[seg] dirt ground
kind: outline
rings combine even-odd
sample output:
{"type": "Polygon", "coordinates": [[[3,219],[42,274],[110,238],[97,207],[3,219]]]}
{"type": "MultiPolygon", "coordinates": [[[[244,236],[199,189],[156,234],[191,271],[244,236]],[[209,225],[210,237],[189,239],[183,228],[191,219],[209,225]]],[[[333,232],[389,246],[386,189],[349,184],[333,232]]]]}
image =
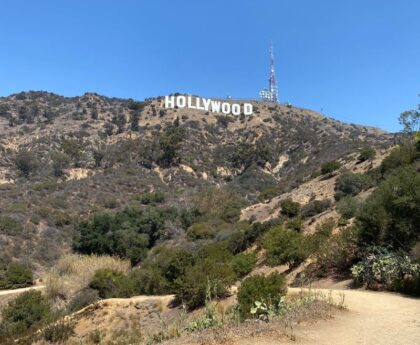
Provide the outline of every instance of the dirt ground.
{"type": "MultiPolygon", "coordinates": [[[[359,290],[333,290],[333,295],[337,295],[343,291],[345,295],[345,304],[348,310],[337,314],[332,319],[315,323],[311,325],[300,325],[294,331],[296,337],[295,341],[284,339],[276,339],[272,337],[263,337],[255,339],[244,339],[234,342],[235,345],[277,345],[282,344],[325,345],[420,345],[420,299],[412,298],[385,292],[375,292],[359,290]]],[[[327,292],[330,290],[322,290],[327,292]]]]}

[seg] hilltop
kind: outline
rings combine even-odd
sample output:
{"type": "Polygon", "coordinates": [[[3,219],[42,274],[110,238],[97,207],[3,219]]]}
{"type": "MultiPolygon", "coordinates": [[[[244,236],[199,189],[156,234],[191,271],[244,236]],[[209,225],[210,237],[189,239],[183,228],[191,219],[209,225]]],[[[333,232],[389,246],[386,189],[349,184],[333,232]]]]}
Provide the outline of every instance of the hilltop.
{"type": "MultiPolygon", "coordinates": [[[[1,218],[0,239],[3,259],[29,259],[37,269],[48,266],[64,252],[68,252],[74,233],[74,225],[79,219],[104,210],[118,210],[136,203],[140,194],[158,191],[166,193],[166,205],[189,205],[193,194],[210,186],[227,186],[242,196],[246,205],[289,191],[309,179],[325,162],[340,159],[345,161],[354,152],[367,145],[381,150],[393,145],[394,136],[379,129],[342,123],[312,111],[294,107],[253,102],[254,114],[250,116],[224,116],[191,109],[164,109],[161,97],[138,102],[130,99],[110,98],[91,93],[78,97],[65,97],[46,92],[23,92],[0,98],[0,185],[2,197],[0,201],[1,218]]],[[[172,236],[177,236],[181,230],[171,228],[172,236]]]]}

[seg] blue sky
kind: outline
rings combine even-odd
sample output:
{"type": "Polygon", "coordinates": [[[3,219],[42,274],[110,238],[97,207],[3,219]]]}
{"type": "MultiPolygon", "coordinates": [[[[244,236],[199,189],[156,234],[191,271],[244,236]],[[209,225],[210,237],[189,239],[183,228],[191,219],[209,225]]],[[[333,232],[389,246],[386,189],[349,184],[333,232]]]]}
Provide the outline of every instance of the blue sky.
{"type": "Polygon", "coordinates": [[[176,92],[187,92],[208,97],[221,97],[254,98],[267,83],[268,73],[268,49],[270,40],[274,40],[280,98],[295,105],[315,110],[343,121],[378,126],[391,131],[399,130],[398,115],[404,110],[415,108],[419,101],[420,85],[420,0],[356,0],[348,1],[326,0],[184,0],[112,1],[108,0],[36,1],[3,0],[0,9],[0,97],[24,90],[45,90],[68,96],[80,95],[89,91],[111,96],[139,99],[176,92]]]}

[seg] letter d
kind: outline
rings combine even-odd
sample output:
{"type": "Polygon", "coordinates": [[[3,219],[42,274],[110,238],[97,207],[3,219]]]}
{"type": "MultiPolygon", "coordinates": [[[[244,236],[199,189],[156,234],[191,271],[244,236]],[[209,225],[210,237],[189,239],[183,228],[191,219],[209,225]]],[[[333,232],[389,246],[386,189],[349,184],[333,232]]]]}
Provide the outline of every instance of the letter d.
{"type": "Polygon", "coordinates": [[[249,103],[244,103],[244,115],[249,115],[253,114],[253,105],[249,103]]]}

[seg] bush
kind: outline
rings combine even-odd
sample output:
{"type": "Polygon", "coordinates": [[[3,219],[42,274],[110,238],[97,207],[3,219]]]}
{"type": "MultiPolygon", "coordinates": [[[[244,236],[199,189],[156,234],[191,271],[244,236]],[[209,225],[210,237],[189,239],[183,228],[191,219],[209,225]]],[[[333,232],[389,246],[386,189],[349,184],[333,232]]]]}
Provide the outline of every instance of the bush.
{"type": "Polygon", "coordinates": [[[2,280],[1,277],[2,275],[0,271],[0,288],[14,289],[18,288],[22,288],[30,286],[33,284],[33,275],[31,270],[25,266],[17,263],[12,263],[7,266],[7,268],[4,273],[4,277],[2,280]],[[3,284],[2,282],[3,279],[3,284]]]}
{"type": "Polygon", "coordinates": [[[60,320],[56,322],[49,325],[42,330],[42,337],[47,341],[54,344],[64,343],[66,341],[74,334],[74,324],[70,321],[60,320]]]}
{"type": "Polygon", "coordinates": [[[276,272],[267,276],[257,275],[247,278],[243,281],[238,291],[237,297],[239,308],[239,312],[242,318],[244,319],[251,316],[250,311],[256,301],[268,303],[273,304],[271,305],[277,304],[281,301],[281,297],[285,295],[287,291],[287,283],[285,277],[276,272]]]}
{"type": "Polygon", "coordinates": [[[35,172],[38,167],[38,163],[36,158],[33,153],[30,152],[26,150],[23,150],[18,153],[14,159],[14,163],[16,167],[24,177],[28,177],[34,172],[35,172]]]}
{"type": "Polygon", "coordinates": [[[341,164],[337,161],[332,161],[324,163],[321,167],[321,174],[326,175],[324,174],[329,174],[335,171],[341,167],[341,164]]]}
{"type": "Polygon", "coordinates": [[[53,172],[56,177],[61,177],[64,173],[64,169],[65,169],[69,166],[70,162],[70,160],[69,156],[64,153],[60,152],[52,152],[50,156],[50,157],[52,161],[53,172]]]}
{"type": "Polygon", "coordinates": [[[378,187],[367,199],[361,208],[357,218],[360,228],[360,241],[361,245],[370,244],[384,246],[391,246],[396,249],[401,248],[408,252],[418,239],[420,234],[420,198],[420,175],[414,167],[408,166],[397,169],[382,182],[378,187]]]}
{"type": "Polygon", "coordinates": [[[276,196],[280,194],[279,188],[273,187],[267,187],[261,191],[259,196],[259,200],[262,201],[269,200],[276,196]]]}
{"type": "Polygon", "coordinates": [[[335,185],[335,198],[338,200],[343,197],[349,195],[354,196],[358,194],[363,190],[368,188],[372,186],[372,181],[371,177],[367,175],[347,172],[337,178],[335,185]]]}
{"type": "Polygon", "coordinates": [[[373,160],[376,154],[376,152],[374,148],[368,146],[364,146],[360,151],[358,158],[359,161],[363,162],[369,160],[373,160]]]}
{"type": "Polygon", "coordinates": [[[164,202],[164,194],[161,192],[153,192],[151,193],[146,193],[141,195],[139,201],[143,204],[145,205],[152,204],[160,203],[164,202]]]}
{"type": "Polygon", "coordinates": [[[74,296],[70,302],[67,307],[67,311],[70,313],[73,313],[86,307],[87,306],[96,302],[100,299],[99,295],[98,290],[93,289],[89,288],[86,288],[82,290],[75,296],[74,296]]]}
{"type": "Polygon", "coordinates": [[[95,215],[92,221],[82,221],[79,225],[80,235],[74,241],[73,248],[77,251],[84,254],[116,255],[130,260],[132,264],[136,264],[145,258],[148,251],[163,234],[165,215],[165,210],[159,209],[155,207],[151,207],[146,209],[133,209],[129,208],[115,214],[99,214],[95,215]]]}
{"type": "Polygon", "coordinates": [[[286,222],[286,228],[294,231],[298,232],[302,231],[303,225],[302,219],[300,217],[296,217],[286,222]]]}
{"type": "Polygon", "coordinates": [[[160,269],[155,265],[147,265],[139,269],[135,269],[129,274],[128,278],[133,289],[135,294],[158,295],[173,292],[171,289],[170,284],[165,278],[160,269]]]}
{"type": "Polygon", "coordinates": [[[290,199],[285,199],[280,202],[281,209],[281,213],[290,218],[294,217],[298,215],[300,211],[300,205],[298,202],[294,202],[290,199]]]}
{"type": "Polygon", "coordinates": [[[235,274],[230,263],[232,259],[232,255],[223,244],[210,244],[205,247],[199,252],[192,265],[188,266],[185,270],[185,274],[175,280],[176,292],[176,298],[178,302],[184,302],[189,309],[194,309],[204,305],[207,297],[211,299],[221,297],[227,294],[228,289],[235,280],[235,274]],[[210,286],[210,296],[207,295],[210,286]]]}
{"type": "Polygon", "coordinates": [[[59,303],[70,301],[77,295],[88,288],[97,270],[104,268],[124,273],[128,273],[131,267],[129,260],[123,260],[116,257],[90,255],[92,256],[71,254],[63,256],[45,277],[46,293],[50,299],[55,300],[59,303]]]}
{"type": "Polygon", "coordinates": [[[397,254],[386,250],[382,248],[373,248],[371,253],[362,261],[351,268],[352,275],[356,284],[366,284],[369,289],[387,289],[393,291],[409,292],[420,296],[420,264],[412,264],[408,256],[397,254]]]}
{"type": "Polygon", "coordinates": [[[234,257],[232,262],[232,266],[233,270],[237,276],[239,278],[243,277],[252,271],[252,270],[255,266],[257,259],[256,260],[256,256],[253,252],[248,254],[239,254],[234,257]]]}
{"type": "Polygon", "coordinates": [[[325,199],[321,200],[315,200],[311,201],[304,206],[302,207],[301,214],[302,217],[312,217],[327,210],[331,205],[331,200],[329,199],[325,199]]]}
{"type": "Polygon", "coordinates": [[[341,215],[344,219],[349,219],[355,217],[360,207],[361,203],[356,197],[350,196],[345,196],[338,201],[336,205],[337,210],[341,215]]]}
{"type": "Polygon", "coordinates": [[[108,269],[100,269],[95,272],[95,274],[89,286],[90,288],[97,290],[99,295],[102,298],[129,297],[134,293],[134,288],[130,279],[126,275],[121,272],[108,269]]]}
{"type": "Polygon", "coordinates": [[[23,230],[23,228],[21,224],[14,219],[8,216],[0,216],[0,233],[5,235],[14,236],[20,234],[23,230]]]}
{"type": "Polygon", "coordinates": [[[379,169],[383,177],[384,176],[389,173],[398,168],[411,164],[415,160],[418,155],[418,151],[414,143],[415,142],[405,142],[404,144],[392,150],[391,152],[382,162],[379,169]]]}
{"type": "Polygon", "coordinates": [[[214,236],[217,231],[217,229],[206,223],[195,223],[189,228],[187,232],[187,236],[192,240],[203,239],[210,238],[214,237],[214,236]]]}
{"type": "Polygon", "coordinates": [[[186,268],[192,264],[194,259],[193,255],[190,252],[180,248],[173,248],[161,247],[156,250],[157,254],[153,262],[160,271],[162,275],[168,283],[170,287],[170,291],[173,292],[173,285],[176,279],[181,276],[184,275],[186,268]]]}
{"type": "Polygon", "coordinates": [[[239,220],[241,209],[244,205],[244,203],[241,197],[231,190],[220,188],[209,188],[197,194],[194,199],[194,203],[197,207],[198,213],[216,218],[220,218],[227,222],[233,223],[239,220]]]}
{"type": "Polygon", "coordinates": [[[358,235],[356,227],[350,227],[341,230],[339,234],[331,236],[323,241],[319,242],[318,248],[315,252],[317,275],[320,276],[326,276],[329,272],[340,276],[347,276],[350,268],[354,264],[358,254],[357,237],[358,235]]]}
{"type": "Polygon", "coordinates": [[[45,297],[38,291],[31,290],[23,293],[14,300],[10,301],[2,313],[3,320],[0,329],[2,329],[6,336],[12,336],[24,332],[32,326],[39,325],[51,316],[51,306],[45,297]]]}
{"type": "Polygon", "coordinates": [[[263,240],[263,246],[267,252],[267,264],[273,266],[285,264],[288,264],[292,266],[298,266],[308,255],[307,244],[303,235],[302,234],[292,230],[285,229],[281,226],[277,226],[268,231],[263,240]]]}

